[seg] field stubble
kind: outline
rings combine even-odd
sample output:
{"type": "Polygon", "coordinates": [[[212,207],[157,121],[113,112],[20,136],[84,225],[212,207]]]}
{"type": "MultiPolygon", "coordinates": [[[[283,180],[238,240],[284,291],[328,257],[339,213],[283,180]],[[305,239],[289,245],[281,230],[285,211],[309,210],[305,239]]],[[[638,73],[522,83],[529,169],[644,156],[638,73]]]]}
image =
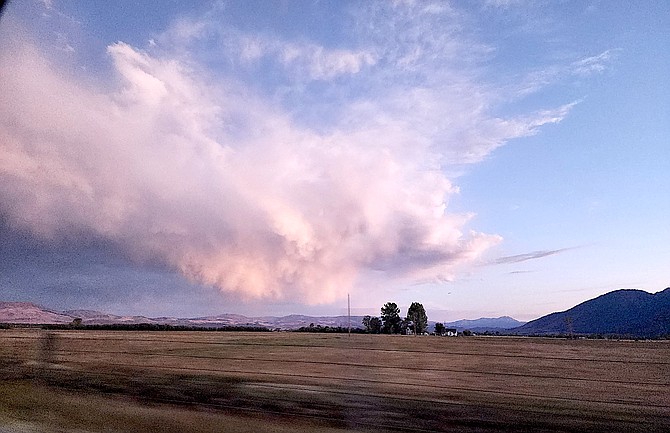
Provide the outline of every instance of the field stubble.
{"type": "Polygon", "coordinates": [[[4,380],[0,388],[0,423],[32,421],[65,432],[75,427],[83,431],[177,431],[186,423],[188,431],[215,431],[223,425],[229,432],[298,430],[307,431],[515,431],[670,432],[670,344],[666,342],[574,340],[519,338],[453,338],[365,335],[278,333],[88,331],[57,331],[49,341],[42,330],[0,330],[0,371],[4,380]]]}

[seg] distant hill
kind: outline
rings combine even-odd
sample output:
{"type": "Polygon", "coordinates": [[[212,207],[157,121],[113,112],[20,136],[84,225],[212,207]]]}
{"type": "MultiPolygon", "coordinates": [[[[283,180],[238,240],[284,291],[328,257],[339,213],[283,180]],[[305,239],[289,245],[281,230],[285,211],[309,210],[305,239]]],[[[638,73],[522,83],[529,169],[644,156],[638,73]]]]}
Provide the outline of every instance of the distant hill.
{"type": "MultiPolygon", "coordinates": [[[[132,324],[146,323],[151,324],[163,324],[179,326],[212,327],[237,326],[257,326],[270,328],[293,329],[309,326],[310,324],[333,327],[348,327],[348,316],[319,317],[299,315],[291,315],[280,317],[267,316],[263,317],[249,317],[237,314],[222,314],[218,315],[192,318],[159,317],[153,318],[142,316],[121,316],[98,311],[78,309],[59,312],[47,309],[29,302],[0,302],[0,323],[27,324],[65,324],[70,323],[76,318],[82,319],[82,324],[89,325],[132,324]]],[[[351,316],[351,328],[362,328],[362,316],[351,316]]]]}
{"type": "MultiPolygon", "coordinates": [[[[201,317],[189,319],[157,318],[151,319],[161,323],[194,326],[260,326],[269,328],[292,329],[309,326],[310,324],[333,327],[348,327],[348,316],[316,316],[292,315],[277,317],[273,316],[253,317],[249,317],[237,314],[221,314],[221,315],[201,317]]],[[[351,316],[351,328],[362,328],[362,316],[351,316]]]]}
{"type": "Polygon", "coordinates": [[[460,331],[465,329],[477,332],[517,328],[525,323],[512,318],[508,316],[504,316],[496,318],[481,318],[473,320],[461,320],[445,323],[446,328],[455,328],[460,331]]]}
{"type": "Polygon", "coordinates": [[[512,330],[512,332],[521,335],[582,334],[624,335],[638,337],[657,337],[670,335],[670,287],[660,292],[653,294],[639,290],[617,290],[582,303],[568,310],[547,315],[512,330]]]}
{"type": "MultiPolygon", "coordinates": [[[[207,327],[243,326],[264,327],[272,329],[277,328],[288,330],[308,327],[312,324],[323,327],[347,327],[349,323],[348,316],[321,316],[291,315],[279,317],[272,316],[252,317],[231,313],[191,318],[128,316],[122,316],[93,310],[77,309],[60,312],[49,310],[32,303],[24,302],[0,302],[0,323],[31,324],[59,324],[70,323],[76,318],[82,319],[82,324],[87,325],[136,324],[162,324],[178,326],[207,327]]],[[[446,327],[456,328],[460,331],[467,329],[477,332],[504,330],[516,327],[524,323],[507,316],[496,318],[482,318],[474,320],[462,320],[444,323],[446,327]]],[[[363,316],[351,316],[351,328],[363,328],[362,323],[363,316]]],[[[433,331],[435,322],[430,321],[429,330],[433,331]]]]}
{"type": "Polygon", "coordinates": [[[72,322],[73,318],[65,314],[50,310],[29,302],[0,302],[0,323],[34,324],[35,323],[68,323],[72,322]]]}
{"type": "MultiPolygon", "coordinates": [[[[288,330],[311,326],[348,327],[349,320],[347,316],[320,316],[292,315],[277,317],[273,316],[251,317],[231,313],[191,318],[128,316],[122,316],[93,310],[77,309],[60,312],[47,309],[29,302],[0,302],[0,323],[33,324],[57,324],[70,323],[76,318],[81,318],[83,325],[138,324],[142,323],[155,324],[164,324],[178,326],[213,327],[236,326],[249,326],[286,329],[288,330]]],[[[455,328],[462,330],[467,329],[477,332],[501,330],[518,327],[524,323],[507,316],[496,318],[483,318],[472,320],[462,320],[444,323],[446,327],[455,328]]],[[[362,328],[362,322],[363,316],[351,316],[351,328],[362,328]]],[[[435,329],[432,320],[429,324],[429,330],[435,329]]]]}
{"type": "Polygon", "coordinates": [[[124,324],[145,323],[161,323],[153,319],[142,316],[121,316],[97,311],[91,310],[83,310],[80,309],[76,310],[67,310],[62,313],[74,319],[75,318],[81,318],[83,324],[115,324],[120,323],[124,324]]]}

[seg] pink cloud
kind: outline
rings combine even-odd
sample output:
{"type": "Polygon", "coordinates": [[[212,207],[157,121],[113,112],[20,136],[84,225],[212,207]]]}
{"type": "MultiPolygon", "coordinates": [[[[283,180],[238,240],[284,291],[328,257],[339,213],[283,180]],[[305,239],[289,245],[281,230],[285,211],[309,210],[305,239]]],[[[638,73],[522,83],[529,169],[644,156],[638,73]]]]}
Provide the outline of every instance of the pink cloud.
{"type": "Polygon", "coordinates": [[[1,54],[0,75],[5,89],[0,97],[0,211],[13,227],[28,230],[37,236],[55,240],[92,233],[116,244],[136,263],[158,262],[192,279],[249,297],[301,300],[310,303],[330,302],[350,290],[363,270],[376,269],[401,277],[450,274],[458,265],[472,261],[501,238],[477,233],[462,233],[468,217],[447,213],[446,200],[458,190],[434,165],[434,156],[425,151],[407,150],[401,145],[408,137],[378,136],[354,128],[321,135],[294,125],[289,118],[231,83],[214,85],[176,59],[155,57],[119,42],[108,48],[118,83],[102,90],[74,79],[52,65],[33,47],[24,43],[1,54]]]}

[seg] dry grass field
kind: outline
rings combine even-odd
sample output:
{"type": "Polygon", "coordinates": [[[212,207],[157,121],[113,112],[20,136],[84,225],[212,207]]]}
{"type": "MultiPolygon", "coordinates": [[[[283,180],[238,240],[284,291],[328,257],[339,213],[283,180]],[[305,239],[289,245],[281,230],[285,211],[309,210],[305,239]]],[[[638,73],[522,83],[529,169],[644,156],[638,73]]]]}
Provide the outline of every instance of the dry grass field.
{"type": "Polygon", "coordinates": [[[670,342],[477,337],[460,338],[292,333],[73,331],[46,331],[26,329],[0,330],[0,432],[57,431],[97,432],[122,431],[194,431],[258,432],[311,431],[447,431],[470,432],[508,431],[613,432],[670,432],[670,342]]]}

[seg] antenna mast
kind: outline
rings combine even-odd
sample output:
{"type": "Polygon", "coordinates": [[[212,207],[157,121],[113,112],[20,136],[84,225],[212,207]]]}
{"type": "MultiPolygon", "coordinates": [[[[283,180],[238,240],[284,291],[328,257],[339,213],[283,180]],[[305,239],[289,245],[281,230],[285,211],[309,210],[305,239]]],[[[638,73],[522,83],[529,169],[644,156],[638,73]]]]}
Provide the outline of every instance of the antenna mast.
{"type": "Polygon", "coordinates": [[[351,331],[351,320],[350,301],[350,297],[349,292],[347,297],[348,305],[348,333],[350,337],[351,331]]]}

